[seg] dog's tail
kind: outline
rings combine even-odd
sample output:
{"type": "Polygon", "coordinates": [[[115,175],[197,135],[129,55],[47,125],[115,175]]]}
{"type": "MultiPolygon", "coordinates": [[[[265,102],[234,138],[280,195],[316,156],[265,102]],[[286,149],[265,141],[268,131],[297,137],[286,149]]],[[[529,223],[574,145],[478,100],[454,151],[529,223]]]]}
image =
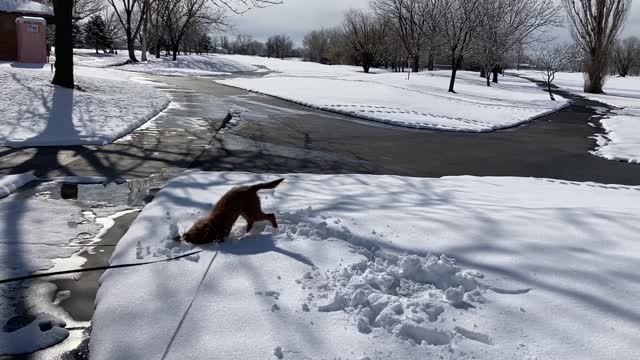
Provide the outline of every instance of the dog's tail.
{"type": "Polygon", "coordinates": [[[269,189],[273,189],[275,188],[286,179],[282,178],[271,182],[263,183],[252,185],[249,189],[256,192],[260,190],[269,189]]]}

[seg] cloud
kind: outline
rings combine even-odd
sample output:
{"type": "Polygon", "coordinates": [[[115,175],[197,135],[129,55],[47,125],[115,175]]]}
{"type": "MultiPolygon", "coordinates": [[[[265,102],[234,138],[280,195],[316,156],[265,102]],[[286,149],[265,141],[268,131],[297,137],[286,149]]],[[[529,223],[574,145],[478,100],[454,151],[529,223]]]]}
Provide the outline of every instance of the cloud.
{"type": "Polygon", "coordinates": [[[251,34],[258,40],[264,41],[271,35],[283,33],[290,36],[300,46],[305,33],[313,29],[326,28],[337,26],[341,23],[343,14],[347,10],[351,8],[367,8],[370,0],[284,0],[283,4],[271,6],[267,8],[253,9],[243,15],[233,15],[232,20],[235,24],[236,32],[251,34]]]}
{"type": "MultiPolygon", "coordinates": [[[[350,8],[367,8],[370,0],[283,0],[283,4],[271,6],[267,8],[253,9],[244,14],[232,16],[232,21],[236,26],[234,32],[252,34],[256,40],[264,41],[271,35],[283,33],[289,36],[300,46],[305,33],[314,29],[335,27],[341,24],[343,13],[350,8]]],[[[640,6],[633,6],[622,36],[640,35],[640,6]]],[[[567,42],[570,38],[567,30],[563,29],[558,31],[559,37],[567,42]]]]}

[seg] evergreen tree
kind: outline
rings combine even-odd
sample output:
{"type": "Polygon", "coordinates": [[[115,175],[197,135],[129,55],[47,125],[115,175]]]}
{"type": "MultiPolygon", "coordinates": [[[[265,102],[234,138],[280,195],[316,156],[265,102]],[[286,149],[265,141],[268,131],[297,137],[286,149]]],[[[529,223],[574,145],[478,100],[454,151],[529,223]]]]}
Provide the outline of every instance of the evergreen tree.
{"type": "Polygon", "coordinates": [[[86,45],[94,47],[96,51],[96,55],[100,49],[104,49],[110,46],[111,41],[111,37],[106,28],[106,24],[100,15],[95,15],[90,18],[90,20],[85,24],[84,29],[85,41],[86,45]]]}
{"type": "Polygon", "coordinates": [[[81,48],[85,47],[85,35],[83,29],[78,24],[74,22],[72,26],[73,47],[76,48],[81,48]]]}

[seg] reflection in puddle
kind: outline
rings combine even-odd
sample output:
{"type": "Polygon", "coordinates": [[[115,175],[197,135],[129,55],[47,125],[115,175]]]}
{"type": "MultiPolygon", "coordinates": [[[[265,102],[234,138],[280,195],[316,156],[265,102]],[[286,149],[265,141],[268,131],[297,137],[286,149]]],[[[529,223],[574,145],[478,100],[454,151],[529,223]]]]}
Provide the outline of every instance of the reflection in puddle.
{"type": "Polygon", "coordinates": [[[78,185],[76,184],[71,184],[63,183],[60,189],[60,197],[63,199],[78,199],[78,185]]]}

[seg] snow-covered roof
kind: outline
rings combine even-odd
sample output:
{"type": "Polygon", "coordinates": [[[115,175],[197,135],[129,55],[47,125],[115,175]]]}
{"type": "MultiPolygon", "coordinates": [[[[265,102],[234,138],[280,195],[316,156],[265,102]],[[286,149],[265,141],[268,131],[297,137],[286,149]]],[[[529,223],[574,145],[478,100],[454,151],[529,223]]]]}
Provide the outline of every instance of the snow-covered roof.
{"type": "Polygon", "coordinates": [[[0,0],[0,12],[10,12],[31,14],[54,15],[53,8],[49,6],[42,4],[38,2],[27,0],[0,0]]]}
{"type": "Polygon", "coordinates": [[[35,22],[42,23],[46,23],[46,20],[42,18],[38,17],[35,17],[23,16],[16,19],[16,22],[31,22],[31,23],[35,22]]]}

